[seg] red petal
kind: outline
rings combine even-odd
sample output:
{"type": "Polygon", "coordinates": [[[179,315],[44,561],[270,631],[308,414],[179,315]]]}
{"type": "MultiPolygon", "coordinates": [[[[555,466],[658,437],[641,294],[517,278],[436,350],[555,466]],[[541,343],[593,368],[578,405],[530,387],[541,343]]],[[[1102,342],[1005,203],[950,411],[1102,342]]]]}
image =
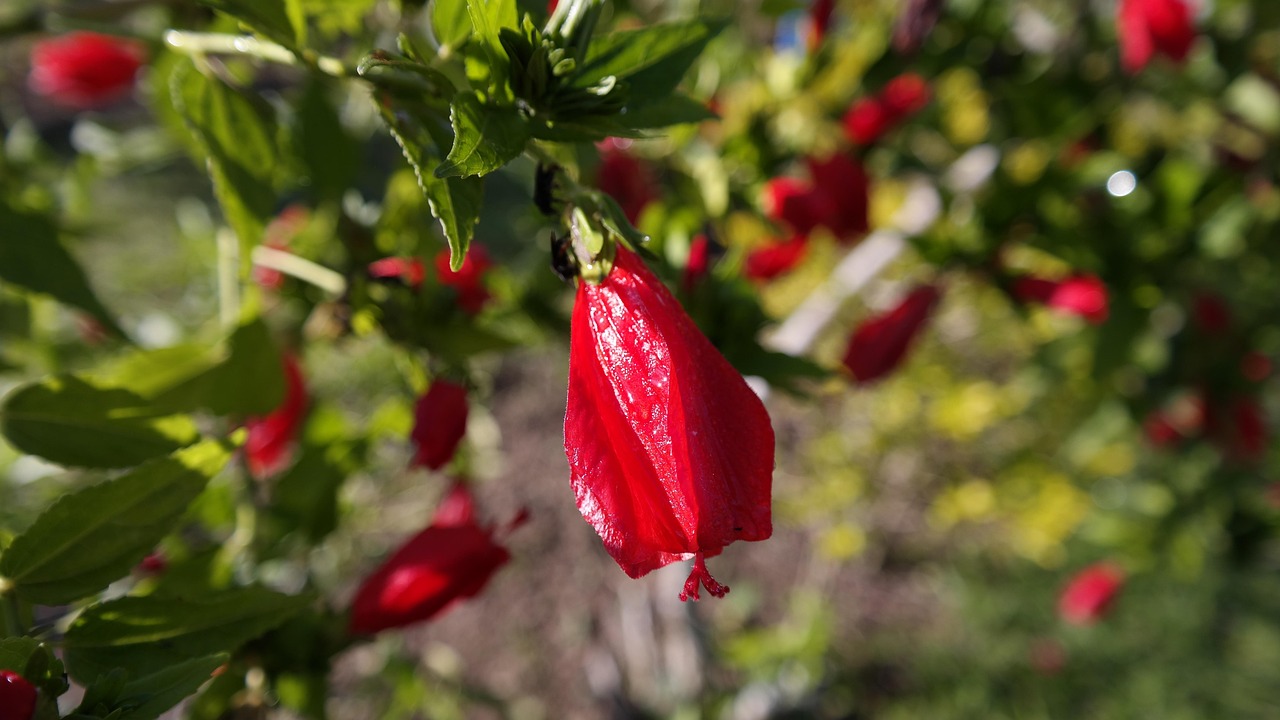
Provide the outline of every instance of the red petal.
{"type": "Polygon", "coordinates": [[[844,360],[844,364],[858,381],[864,383],[876,380],[888,374],[900,364],[940,298],[940,290],[934,285],[925,285],[915,289],[896,307],[888,312],[871,318],[863,322],[851,336],[844,360]]]}
{"type": "Polygon", "coordinates": [[[415,423],[410,436],[417,448],[416,455],[412,464],[438,470],[452,459],[465,433],[468,414],[466,388],[446,380],[438,380],[433,382],[426,393],[419,398],[415,407],[415,423]]]}
{"type": "Polygon", "coordinates": [[[613,272],[600,284],[580,283],[573,313],[565,436],[565,447],[579,510],[601,537],[607,550],[627,573],[635,578],[673,561],[700,553],[710,557],[735,540],[764,540],[771,535],[770,499],[774,446],[773,431],[762,403],[741,377],[699,331],[667,290],[632,252],[619,247],[613,272]]]}
{"type": "Polygon", "coordinates": [[[1124,582],[1123,570],[1111,563],[1099,563],[1084,569],[1073,578],[1060,596],[1059,603],[1059,614],[1065,621],[1076,624],[1091,624],[1104,616],[1116,597],[1124,582]]]}
{"type": "Polygon", "coordinates": [[[109,36],[86,32],[75,32],[61,37],[37,43],[32,51],[30,85],[34,91],[62,105],[76,109],[86,109],[103,106],[120,98],[132,91],[134,78],[142,62],[143,54],[139,44],[109,36]]]}
{"type": "Polygon", "coordinates": [[[282,357],[286,384],[284,400],[277,408],[266,416],[248,418],[245,422],[247,433],[245,452],[250,474],[258,478],[264,478],[282,470],[289,462],[296,437],[300,429],[307,409],[308,399],[304,379],[297,358],[289,353],[282,357]]]}
{"type": "Polygon", "coordinates": [[[38,692],[34,685],[17,673],[10,670],[0,670],[0,718],[7,720],[29,720],[34,717],[38,696],[38,692]]]}

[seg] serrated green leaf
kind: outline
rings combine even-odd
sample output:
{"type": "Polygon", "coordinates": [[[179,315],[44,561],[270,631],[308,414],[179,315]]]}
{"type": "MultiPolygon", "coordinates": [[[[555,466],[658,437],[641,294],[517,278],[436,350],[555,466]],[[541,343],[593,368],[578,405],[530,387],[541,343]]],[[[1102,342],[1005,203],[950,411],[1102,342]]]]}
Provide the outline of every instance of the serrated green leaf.
{"type": "Polygon", "coordinates": [[[187,697],[197,692],[201,686],[211,679],[212,673],[225,663],[229,657],[225,652],[182,662],[152,674],[130,681],[120,690],[117,703],[112,709],[123,709],[118,720],[154,720],[187,697]]]}
{"type": "Polygon", "coordinates": [[[31,291],[46,294],[65,304],[87,312],[116,335],[124,335],[114,319],[94,293],[82,268],[62,244],[58,236],[58,230],[52,218],[45,215],[18,210],[0,201],[0,280],[31,291]]]}
{"type": "Polygon", "coordinates": [[[693,21],[659,24],[637,30],[614,33],[596,38],[589,47],[587,57],[574,77],[573,86],[590,87],[609,75],[626,82],[631,98],[658,100],[671,92],[711,39],[725,27],[724,22],[693,21]]]}
{"type": "Polygon", "coordinates": [[[436,168],[435,175],[439,178],[462,176],[484,175],[499,169],[522,152],[531,136],[530,127],[515,106],[495,106],[484,104],[473,94],[461,93],[456,95],[451,105],[450,119],[454,134],[453,145],[444,163],[436,168]]]}
{"type": "Polygon", "coordinates": [[[413,169],[419,186],[427,199],[430,212],[440,223],[442,231],[451,250],[451,265],[458,269],[465,258],[481,211],[483,196],[483,180],[478,177],[453,177],[441,179],[435,176],[432,168],[440,163],[440,157],[434,150],[435,144],[423,126],[399,118],[391,111],[383,111],[383,118],[413,169]]]}
{"type": "Polygon", "coordinates": [[[222,443],[206,442],[177,452],[170,457],[153,460],[120,477],[91,486],[62,497],[49,508],[0,555],[0,574],[13,583],[15,593],[25,600],[48,605],[72,602],[96,592],[128,573],[168,533],[209,481],[230,460],[230,449],[222,443]]]}
{"type": "Polygon", "coordinates": [[[298,35],[288,4],[292,4],[292,0],[197,0],[202,4],[221,12],[243,23],[266,37],[288,46],[296,46],[298,35]]]}
{"type": "Polygon", "coordinates": [[[509,90],[507,80],[510,74],[509,61],[500,41],[499,34],[502,28],[518,29],[519,23],[516,4],[516,0],[466,0],[468,14],[470,18],[475,38],[480,42],[488,62],[489,92],[504,97],[509,97],[509,90]]]}
{"type": "Polygon", "coordinates": [[[0,405],[0,432],[15,448],[67,466],[99,468],[127,467],[170,452],[196,441],[199,432],[190,418],[153,407],[146,399],[125,390],[97,388],[74,376],[64,375],[21,386],[9,394],[0,405]]]}
{"type": "Polygon", "coordinates": [[[191,658],[219,652],[232,652],[246,642],[281,624],[314,602],[310,595],[290,596],[256,587],[246,587],[199,599],[182,599],[171,597],[125,597],[92,606],[84,611],[69,628],[64,638],[65,659],[71,676],[83,682],[118,667],[140,676],[154,673],[191,658]]]}
{"type": "Polygon", "coordinates": [[[442,46],[453,48],[460,46],[471,35],[472,25],[467,0],[434,0],[431,17],[431,29],[438,43],[442,46]]]}
{"type": "Polygon", "coordinates": [[[247,274],[251,266],[251,249],[259,242],[266,224],[274,213],[277,201],[274,185],[274,175],[283,162],[279,152],[273,115],[260,101],[229,87],[219,80],[199,73],[190,63],[174,71],[172,97],[206,157],[216,196],[228,223],[239,237],[241,248],[241,272],[247,274]]]}

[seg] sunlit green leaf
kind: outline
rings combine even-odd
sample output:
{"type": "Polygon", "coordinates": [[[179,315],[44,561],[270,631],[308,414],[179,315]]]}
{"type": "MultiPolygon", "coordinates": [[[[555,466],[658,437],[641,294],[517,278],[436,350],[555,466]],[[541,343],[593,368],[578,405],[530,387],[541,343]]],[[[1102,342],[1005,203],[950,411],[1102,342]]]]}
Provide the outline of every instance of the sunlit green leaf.
{"type": "Polygon", "coordinates": [[[482,103],[474,94],[460,93],[453,100],[450,117],[454,133],[453,145],[446,159],[434,172],[437,177],[484,175],[499,169],[522,152],[531,135],[529,126],[515,106],[495,106],[482,103]]]}

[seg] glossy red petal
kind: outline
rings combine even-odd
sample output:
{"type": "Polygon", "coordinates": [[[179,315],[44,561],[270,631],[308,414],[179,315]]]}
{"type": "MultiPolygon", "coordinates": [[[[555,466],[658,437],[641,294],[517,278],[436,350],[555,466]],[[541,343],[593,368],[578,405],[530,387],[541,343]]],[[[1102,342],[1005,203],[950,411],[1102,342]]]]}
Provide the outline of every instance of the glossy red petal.
{"type": "Polygon", "coordinates": [[[8,670],[0,670],[0,720],[31,720],[34,716],[38,695],[38,691],[31,683],[18,673],[8,670]]]}
{"type": "Polygon", "coordinates": [[[770,504],[775,439],[767,412],[743,379],[692,323],[672,295],[632,252],[619,247],[613,272],[600,284],[580,283],[573,311],[567,408],[565,420],[565,448],[579,510],[601,537],[607,550],[629,576],[638,577],[678,559],[713,556],[735,540],[764,540],[772,533],[770,504]]]}

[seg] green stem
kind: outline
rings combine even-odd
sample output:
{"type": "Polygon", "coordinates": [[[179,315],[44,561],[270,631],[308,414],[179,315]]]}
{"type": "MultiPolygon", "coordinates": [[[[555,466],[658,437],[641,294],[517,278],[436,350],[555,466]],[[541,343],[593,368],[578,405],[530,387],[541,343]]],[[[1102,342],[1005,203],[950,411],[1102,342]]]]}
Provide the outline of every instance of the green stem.
{"type": "Polygon", "coordinates": [[[227,55],[244,55],[275,63],[292,66],[309,66],[323,73],[336,77],[348,77],[357,75],[355,71],[336,58],[305,52],[300,56],[293,51],[281,45],[260,39],[251,35],[240,35],[170,30],[163,35],[165,44],[174,51],[190,55],[220,54],[227,55]]]}

